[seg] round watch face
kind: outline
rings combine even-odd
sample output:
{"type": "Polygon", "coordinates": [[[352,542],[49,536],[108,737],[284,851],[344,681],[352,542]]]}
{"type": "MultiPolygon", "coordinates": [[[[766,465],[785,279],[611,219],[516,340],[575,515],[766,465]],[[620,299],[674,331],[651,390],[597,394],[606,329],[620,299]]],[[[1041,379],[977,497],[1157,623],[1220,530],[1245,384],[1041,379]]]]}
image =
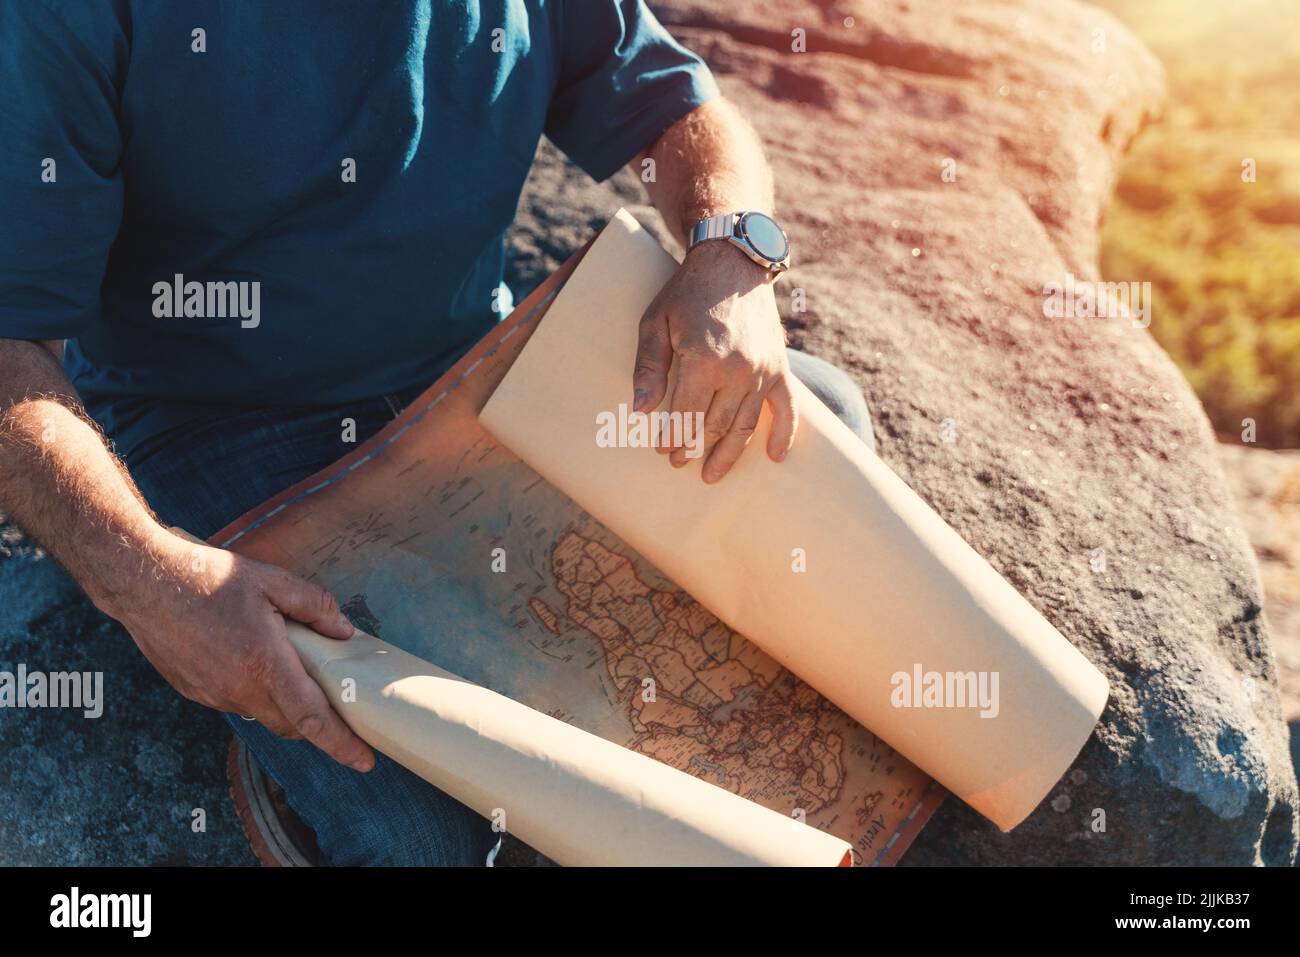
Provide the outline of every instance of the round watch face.
{"type": "Polygon", "coordinates": [[[754,248],[762,256],[772,262],[778,262],[785,259],[789,251],[789,243],[783,231],[772,218],[762,213],[748,212],[741,219],[739,225],[741,234],[754,248]]]}

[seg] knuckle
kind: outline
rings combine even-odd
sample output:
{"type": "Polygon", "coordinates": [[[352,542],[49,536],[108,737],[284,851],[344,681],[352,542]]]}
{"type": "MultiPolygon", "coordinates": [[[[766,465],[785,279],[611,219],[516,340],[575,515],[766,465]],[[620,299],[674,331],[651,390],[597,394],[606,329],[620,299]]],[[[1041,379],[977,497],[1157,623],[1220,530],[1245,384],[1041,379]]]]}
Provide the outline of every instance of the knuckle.
{"type": "Polygon", "coordinates": [[[730,430],[726,421],[715,421],[706,425],[704,433],[706,439],[711,440],[716,440],[721,438],[727,434],[730,430]]]}
{"type": "Polygon", "coordinates": [[[317,602],[320,611],[323,618],[331,617],[340,614],[340,607],[336,598],[332,592],[326,589],[318,589],[317,602]]]}
{"type": "Polygon", "coordinates": [[[257,620],[264,612],[268,601],[267,596],[266,580],[260,576],[239,578],[234,584],[232,599],[238,605],[236,610],[241,620],[247,622],[257,620]]]}
{"type": "Polygon", "coordinates": [[[638,326],[642,339],[653,339],[661,335],[663,325],[659,311],[652,306],[641,318],[638,326]]]}
{"type": "Polygon", "coordinates": [[[299,740],[303,737],[292,726],[282,719],[277,718],[264,720],[260,722],[277,736],[286,740],[299,740]]]}
{"type": "Polygon", "coordinates": [[[316,711],[310,711],[294,719],[294,728],[298,734],[309,739],[316,737],[323,731],[326,725],[324,716],[316,711]]]}
{"type": "Polygon", "coordinates": [[[638,328],[638,338],[640,347],[656,344],[666,337],[667,333],[666,325],[660,313],[653,309],[642,316],[638,328]]]}
{"type": "Polygon", "coordinates": [[[721,339],[713,339],[704,351],[703,356],[713,370],[720,373],[729,373],[737,363],[737,355],[733,350],[731,344],[721,339]]]}
{"type": "Polygon", "coordinates": [[[634,367],[634,376],[642,377],[656,375],[660,368],[659,364],[649,356],[639,355],[634,367]]]}
{"type": "Polygon", "coordinates": [[[726,368],[734,375],[754,373],[758,367],[752,359],[742,351],[732,351],[727,354],[723,361],[726,368]]]}
{"type": "Polygon", "coordinates": [[[292,593],[300,589],[303,583],[296,575],[283,568],[275,568],[267,578],[267,583],[277,593],[292,593]]]}

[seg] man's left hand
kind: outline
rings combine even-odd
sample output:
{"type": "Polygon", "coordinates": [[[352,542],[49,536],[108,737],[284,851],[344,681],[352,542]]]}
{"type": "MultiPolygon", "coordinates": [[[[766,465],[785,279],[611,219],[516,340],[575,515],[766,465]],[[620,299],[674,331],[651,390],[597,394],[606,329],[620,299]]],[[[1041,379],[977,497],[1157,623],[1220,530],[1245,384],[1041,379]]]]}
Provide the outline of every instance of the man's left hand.
{"type": "MultiPolygon", "coordinates": [[[[708,241],[691,248],[681,266],[656,297],[641,319],[634,377],[634,411],[648,412],[657,408],[666,396],[669,369],[675,354],[679,367],[669,411],[683,413],[683,421],[699,422],[691,413],[703,413],[704,448],[709,450],[701,476],[710,485],[724,477],[747,447],[757,427],[764,400],[771,405],[772,421],[766,452],[775,461],[782,461],[793,444],[798,420],[783,332],[767,270],[726,241],[708,241]]],[[[688,463],[687,449],[682,445],[660,445],[676,468],[688,463]]]]}

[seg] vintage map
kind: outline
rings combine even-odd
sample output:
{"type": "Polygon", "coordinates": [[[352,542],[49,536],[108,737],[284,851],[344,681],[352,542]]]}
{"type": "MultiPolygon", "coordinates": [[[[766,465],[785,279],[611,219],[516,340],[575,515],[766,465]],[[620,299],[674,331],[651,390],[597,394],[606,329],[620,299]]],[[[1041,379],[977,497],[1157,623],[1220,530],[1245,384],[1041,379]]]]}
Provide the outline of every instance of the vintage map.
{"type": "Polygon", "coordinates": [[[862,865],[894,864],[945,794],[931,779],[714,616],[482,430],[477,415],[581,254],[577,255],[385,430],[329,469],[291,488],[212,537],[212,543],[290,568],[332,589],[358,626],[464,678],[848,840],[862,865]]]}

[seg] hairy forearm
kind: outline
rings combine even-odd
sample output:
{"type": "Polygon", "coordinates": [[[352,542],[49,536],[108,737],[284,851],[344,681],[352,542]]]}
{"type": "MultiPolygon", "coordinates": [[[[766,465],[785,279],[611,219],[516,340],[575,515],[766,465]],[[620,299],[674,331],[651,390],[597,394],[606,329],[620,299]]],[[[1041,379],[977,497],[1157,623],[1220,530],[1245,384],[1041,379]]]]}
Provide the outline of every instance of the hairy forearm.
{"type": "Polygon", "coordinates": [[[148,660],[184,696],[216,709],[248,716],[281,737],[306,738],[341,763],[364,772],[375,766],[371,749],[346,726],[303,667],[286,635],[284,617],[296,619],[335,639],[347,639],[355,631],[331,594],[278,568],[195,543],[162,527],[97,429],[87,419],[52,350],[30,342],[0,339],[0,507],[45,545],[101,609],[121,621],[148,660]]]}
{"type": "Polygon", "coordinates": [[[727,100],[715,99],[700,106],[665,131],[648,151],[634,161],[640,175],[644,158],[654,159],[654,176],[644,181],[651,198],[670,230],[685,244],[690,229],[702,218],[736,210],[755,210],[774,213],[773,179],[759,139],[746,119],[727,100]]]}
{"type": "Polygon", "coordinates": [[[105,610],[143,574],[161,529],[119,460],[111,453],[98,429],[86,418],[74,390],[49,348],[33,342],[0,339],[0,510],[35,539],[73,576],[97,605],[105,610]]]}

